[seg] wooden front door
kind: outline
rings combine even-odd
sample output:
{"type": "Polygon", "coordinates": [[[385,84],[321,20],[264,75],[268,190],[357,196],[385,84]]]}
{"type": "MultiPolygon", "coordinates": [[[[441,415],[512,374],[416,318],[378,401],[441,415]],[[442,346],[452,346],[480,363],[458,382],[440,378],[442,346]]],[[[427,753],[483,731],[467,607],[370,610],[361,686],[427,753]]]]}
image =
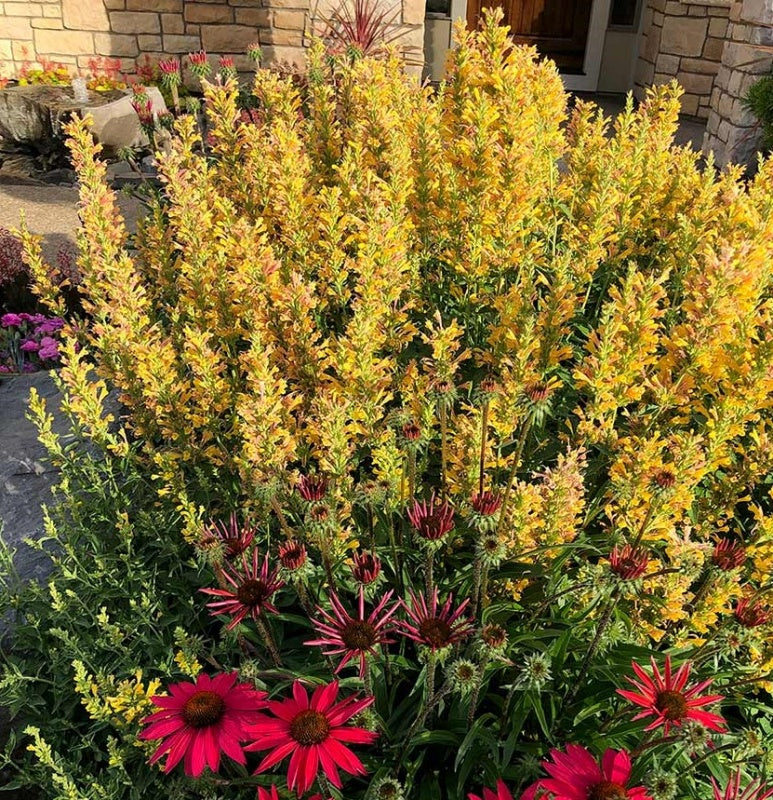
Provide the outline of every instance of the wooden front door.
{"type": "Polygon", "coordinates": [[[593,0],[468,0],[467,11],[468,26],[477,27],[481,9],[492,6],[502,7],[504,12],[504,23],[509,26],[513,40],[518,44],[535,45],[540,53],[553,59],[564,73],[582,73],[593,0]]]}

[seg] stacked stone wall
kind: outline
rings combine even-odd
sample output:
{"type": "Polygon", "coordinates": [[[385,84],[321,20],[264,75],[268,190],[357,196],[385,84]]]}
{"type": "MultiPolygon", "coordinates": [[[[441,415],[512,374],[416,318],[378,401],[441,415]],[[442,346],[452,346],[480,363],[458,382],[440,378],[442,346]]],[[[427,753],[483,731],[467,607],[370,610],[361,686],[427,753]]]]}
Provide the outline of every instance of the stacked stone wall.
{"type": "MultiPolygon", "coordinates": [[[[0,1],[0,76],[14,77],[26,66],[45,59],[64,64],[74,72],[87,70],[94,56],[121,59],[121,71],[132,74],[147,55],[152,61],[203,49],[214,56],[232,55],[238,70],[248,72],[252,67],[245,53],[247,46],[256,41],[260,44],[266,63],[302,63],[313,29],[319,29],[319,9],[309,0],[93,0],[36,0],[32,2],[0,1]]],[[[402,0],[400,19],[406,31],[400,41],[411,63],[422,65],[424,0],[402,0]]]]}
{"type": "Polygon", "coordinates": [[[651,0],[645,11],[643,22],[643,37],[635,77],[635,94],[642,99],[647,87],[677,80],[683,88],[682,113],[704,119],[709,117],[712,93],[721,62],[724,44],[728,32],[729,0],[684,0],[680,3],[673,0],[651,0]]]}
{"type": "Polygon", "coordinates": [[[772,55],[756,46],[770,47],[773,43],[773,4],[768,0],[746,0],[734,3],[731,10],[729,31],[711,100],[711,113],[708,119],[703,148],[705,152],[713,152],[719,165],[723,166],[731,162],[746,164],[754,162],[759,146],[760,133],[758,122],[752,113],[744,107],[743,100],[750,86],[771,69],[772,55]]]}

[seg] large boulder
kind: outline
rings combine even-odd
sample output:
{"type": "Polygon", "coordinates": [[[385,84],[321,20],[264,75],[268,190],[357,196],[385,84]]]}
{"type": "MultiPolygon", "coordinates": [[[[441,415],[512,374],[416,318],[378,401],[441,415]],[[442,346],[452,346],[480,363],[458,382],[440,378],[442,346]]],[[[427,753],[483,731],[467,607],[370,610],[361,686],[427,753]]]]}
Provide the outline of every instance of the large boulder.
{"type": "MultiPolygon", "coordinates": [[[[45,154],[62,148],[64,137],[62,127],[74,112],[82,116],[90,113],[94,119],[94,135],[109,155],[121,148],[147,145],[148,141],[141,129],[138,118],[131,105],[131,94],[123,91],[109,92],[91,92],[88,103],[76,102],[71,87],[33,86],[12,86],[0,91],[0,135],[5,141],[6,149],[19,149],[45,154]]],[[[166,103],[157,87],[149,87],[147,93],[156,114],[166,111],[166,103]]]]}

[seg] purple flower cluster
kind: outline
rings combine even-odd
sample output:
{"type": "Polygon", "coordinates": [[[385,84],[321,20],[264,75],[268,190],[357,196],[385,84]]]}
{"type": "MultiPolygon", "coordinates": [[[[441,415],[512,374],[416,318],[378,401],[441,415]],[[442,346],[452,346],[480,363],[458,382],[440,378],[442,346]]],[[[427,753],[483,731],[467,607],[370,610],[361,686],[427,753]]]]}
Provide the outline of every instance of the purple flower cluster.
{"type": "Polygon", "coordinates": [[[48,317],[42,314],[8,313],[0,317],[0,373],[33,372],[39,369],[50,369],[60,360],[58,335],[64,325],[64,320],[54,317],[48,317]]]}

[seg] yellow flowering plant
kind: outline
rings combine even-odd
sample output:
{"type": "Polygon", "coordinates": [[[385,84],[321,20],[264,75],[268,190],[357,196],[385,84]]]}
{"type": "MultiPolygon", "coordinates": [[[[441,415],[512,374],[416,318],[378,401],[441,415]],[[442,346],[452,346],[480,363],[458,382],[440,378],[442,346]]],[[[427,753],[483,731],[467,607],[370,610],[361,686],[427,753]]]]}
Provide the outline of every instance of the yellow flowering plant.
{"type": "MultiPolygon", "coordinates": [[[[773,165],[763,162],[750,180],[732,168],[722,173],[675,143],[679,87],[658,87],[612,122],[586,102],[570,110],[555,65],[511,44],[494,11],[475,32],[458,26],[445,81],[435,90],[405,77],[399,58],[334,58],[315,44],[303,83],[260,69],[254,79],[255,114],[240,116],[236,82],[204,83],[211,133],[205,143],[191,119],[180,118],[169,153],[159,156],[160,186],[136,235],[127,232],[85,119],[70,124],[70,143],[81,186],[80,287],[86,319],[69,324],[58,381],[81,455],[54,434],[44,402],[33,395],[31,410],[54,462],[62,467],[65,510],[51,532],[66,541],[73,517],[80,532],[66,558],[77,559],[85,521],[112,522],[124,563],[150,581],[141,616],[148,630],[126,629],[138,599],[115,587],[106,567],[88,597],[89,636],[77,630],[73,601],[56,582],[55,616],[74,682],[62,720],[85,708],[78,730],[114,765],[163,798],[222,792],[231,797],[322,791],[324,797],[463,798],[504,778],[503,793],[561,797],[546,775],[564,757],[573,782],[591,758],[599,774],[581,790],[591,797],[703,798],[727,786],[761,799],[772,759],[771,465],[773,165]],[[362,693],[350,760],[326,738],[334,725],[317,705],[292,715],[305,686],[333,687],[362,693]],[[289,719],[284,747],[296,749],[285,775],[279,754],[248,761],[270,745],[257,693],[266,692],[289,719]],[[135,744],[158,740],[154,755],[194,780],[162,777],[138,759],[135,744]],[[251,724],[228,714],[235,695],[253,697],[251,724]],[[350,776],[344,786],[328,761],[307,755],[317,745],[350,776]],[[116,611],[103,597],[103,584],[127,602],[116,611]],[[173,588],[158,580],[152,559],[173,574],[173,588]],[[236,750],[224,730],[243,732],[236,750]]],[[[62,311],[34,236],[21,233],[41,300],[62,311]]],[[[62,767],[48,749],[45,760],[54,787],[62,767]]],[[[79,749],[78,776],[97,769],[79,749]]],[[[37,737],[49,735],[40,716],[31,715],[37,737]]]]}

